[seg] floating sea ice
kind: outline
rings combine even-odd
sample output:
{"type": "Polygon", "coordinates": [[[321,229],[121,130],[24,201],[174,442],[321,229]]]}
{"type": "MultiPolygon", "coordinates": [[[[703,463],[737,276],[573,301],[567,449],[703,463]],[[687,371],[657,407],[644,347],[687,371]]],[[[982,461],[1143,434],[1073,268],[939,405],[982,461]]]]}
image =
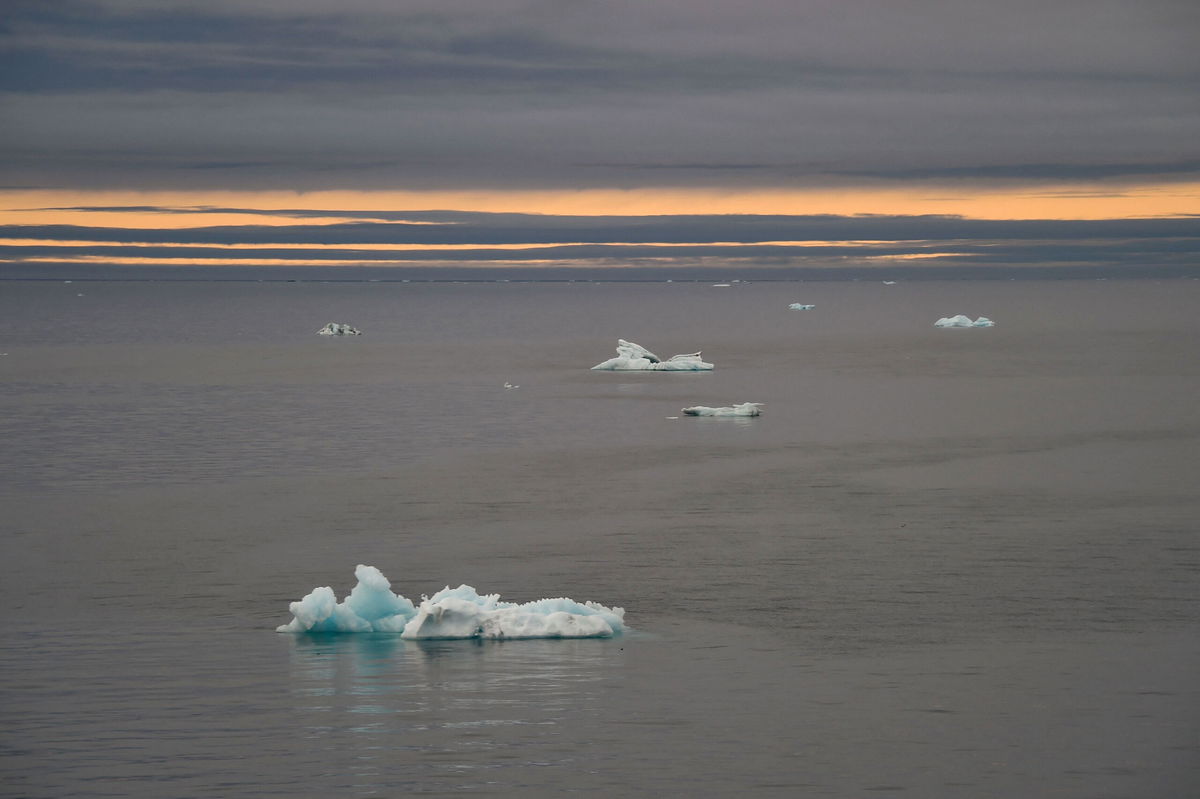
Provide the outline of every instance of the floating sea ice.
{"type": "Polygon", "coordinates": [[[505,382],[504,384],[504,388],[507,389],[517,389],[521,386],[513,384],[509,382],[505,382]]]}
{"type": "Polygon", "coordinates": [[[952,328],[987,327],[992,327],[995,323],[991,320],[985,317],[980,317],[976,320],[972,321],[969,316],[961,315],[957,315],[953,317],[944,317],[935,322],[935,327],[952,328]]]}
{"type": "Polygon", "coordinates": [[[276,628],[280,632],[365,632],[378,631],[401,632],[408,620],[418,613],[410,600],[392,593],[390,583],[376,567],[360,565],[354,570],[358,583],[342,603],[337,602],[333,589],[327,586],[315,588],[299,601],[290,603],[289,608],[294,617],[290,623],[276,628]]]}
{"type": "Polygon", "coordinates": [[[760,416],[760,407],[763,403],[748,402],[730,406],[717,407],[699,406],[683,408],[681,412],[686,415],[693,416],[738,417],[760,416]]]}
{"type": "Polygon", "coordinates": [[[789,305],[789,309],[794,310],[810,310],[815,308],[815,305],[811,304],[792,303],[789,305]]]}
{"type": "Polygon", "coordinates": [[[294,620],[277,628],[278,632],[398,632],[406,639],[481,639],[612,637],[624,631],[624,608],[611,608],[592,602],[579,603],[567,598],[543,599],[521,604],[501,602],[497,594],[481,596],[470,586],[448,587],[429,598],[423,598],[418,609],[407,599],[392,592],[390,583],[376,567],[359,565],[354,572],[359,582],[343,602],[339,603],[330,587],[318,587],[300,600],[289,605],[294,620]]]}
{"type": "Polygon", "coordinates": [[[665,361],[660,360],[656,355],[635,343],[619,339],[616,349],[618,356],[591,367],[595,370],[628,371],[712,371],[715,365],[701,361],[701,352],[675,355],[665,361]]]}
{"type": "Polygon", "coordinates": [[[362,335],[360,331],[350,325],[346,324],[331,322],[318,331],[318,335],[333,336],[349,335],[353,336],[362,335]]]}

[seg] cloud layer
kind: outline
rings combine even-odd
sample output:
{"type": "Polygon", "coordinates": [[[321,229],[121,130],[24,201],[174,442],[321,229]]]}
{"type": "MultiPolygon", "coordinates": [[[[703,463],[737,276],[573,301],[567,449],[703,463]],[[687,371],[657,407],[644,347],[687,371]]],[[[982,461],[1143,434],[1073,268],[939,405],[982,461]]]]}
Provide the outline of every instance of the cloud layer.
{"type": "Polygon", "coordinates": [[[798,187],[896,181],[1194,180],[1200,163],[1200,106],[1194,101],[1200,66],[1194,50],[1200,15],[1193,3],[1166,0],[956,3],[927,0],[750,0],[737,4],[675,0],[416,0],[290,1],[8,0],[0,52],[0,96],[6,109],[0,131],[0,168],[10,186],[74,188],[270,189],[479,189],[673,186],[798,187]]]}
{"type": "Polygon", "coordinates": [[[147,212],[170,215],[194,213],[201,219],[210,214],[270,215],[272,224],[202,225],[178,228],[68,225],[0,225],[0,263],[19,265],[79,262],[188,264],[201,263],[429,266],[650,266],[662,268],[731,266],[769,268],[782,278],[801,268],[940,266],[944,267],[1023,266],[1118,267],[1130,274],[1192,273],[1200,253],[1200,217],[1108,220],[984,220],[950,216],[795,216],[773,215],[561,216],[530,214],[439,211],[342,212],[332,209],[272,210],[209,207],[196,209],[139,207],[60,209],[144,218],[147,212]]]}

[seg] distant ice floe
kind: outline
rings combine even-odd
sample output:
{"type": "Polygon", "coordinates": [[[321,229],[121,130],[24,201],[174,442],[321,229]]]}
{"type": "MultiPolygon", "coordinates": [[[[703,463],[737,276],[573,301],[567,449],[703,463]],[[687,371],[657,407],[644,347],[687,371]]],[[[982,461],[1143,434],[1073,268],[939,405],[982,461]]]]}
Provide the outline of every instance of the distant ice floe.
{"type": "Polygon", "coordinates": [[[688,407],[681,410],[683,414],[690,416],[736,417],[749,417],[761,415],[760,407],[763,403],[748,402],[729,406],[718,407],[698,406],[688,407]]]}
{"type": "Polygon", "coordinates": [[[346,324],[331,322],[318,331],[318,335],[333,336],[342,336],[346,335],[353,336],[362,335],[360,331],[350,325],[346,324]]]}
{"type": "Polygon", "coordinates": [[[624,371],[710,371],[714,369],[713,364],[702,361],[700,352],[675,355],[664,361],[638,344],[619,339],[616,349],[618,356],[591,367],[595,370],[624,371]]]}
{"type": "Polygon", "coordinates": [[[463,585],[454,589],[447,587],[428,598],[423,597],[419,606],[391,591],[391,583],[374,566],[360,565],[354,570],[358,583],[342,602],[338,602],[331,587],[317,587],[300,600],[289,605],[294,620],[277,628],[277,632],[300,633],[323,633],[394,632],[406,639],[517,639],[544,638],[608,638],[625,632],[624,609],[591,602],[580,603],[567,598],[542,599],[520,604],[501,602],[498,594],[480,596],[473,587],[463,585]]]}
{"type": "Polygon", "coordinates": [[[815,305],[813,304],[791,303],[788,307],[792,310],[810,310],[815,308],[815,305]]]}
{"type": "Polygon", "coordinates": [[[993,327],[995,323],[986,317],[980,317],[973,321],[967,315],[957,315],[953,317],[944,317],[935,322],[935,327],[950,328],[993,327]]]}

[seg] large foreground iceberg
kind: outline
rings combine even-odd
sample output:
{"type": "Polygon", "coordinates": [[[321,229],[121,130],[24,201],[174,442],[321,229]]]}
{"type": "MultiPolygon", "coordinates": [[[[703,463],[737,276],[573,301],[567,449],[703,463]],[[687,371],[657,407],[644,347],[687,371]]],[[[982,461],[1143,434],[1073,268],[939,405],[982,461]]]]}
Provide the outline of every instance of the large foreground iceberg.
{"type": "Polygon", "coordinates": [[[333,336],[337,336],[350,335],[354,336],[361,335],[361,331],[348,324],[331,322],[318,331],[318,335],[333,336]]]}
{"type": "Polygon", "coordinates": [[[748,402],[730,406],[717,407],[697,406],[683,408],[681,412],[686,415],[693,416],[738,417],[748,417],[761,415],[760,407],[763,403],[748,402]]]}
{"type": "Polygon", "coordinates": [[[358,565],[354,572],[359,583],[340,604],[331,587],[318,587],[302,599],[289,605],[294,620],[277,628],[277,632],[396,632],[406,639],[490,639],[611,637],[624,631],[624,608],[611,608],[592,602],[579,603],[567,598],[542,599],[522,604],[502,602],[497,594],[481,596],[470,586],[448,587],[428,598],[423,597],[419,608],[407,599],[392,592],[390,581],[374,566],[358,565]]]}
{"type": "Polygon", "coordinates": [[[980,317],[973,321],[967,315],[957,315],[953,317],[944,317],[935,322],[935,327],[950,328],[989,327],[994,326],[994,322],[986,317],[980,317]]]}
{"type": "Polygon", "coordinates": [[[701,361],[701,352],[675,355],[664,361],[648,350],[635,343],[618,338],[617,356],[592,367],[593,370],[634,371],[712,371],[715,365],[701,361]]]}

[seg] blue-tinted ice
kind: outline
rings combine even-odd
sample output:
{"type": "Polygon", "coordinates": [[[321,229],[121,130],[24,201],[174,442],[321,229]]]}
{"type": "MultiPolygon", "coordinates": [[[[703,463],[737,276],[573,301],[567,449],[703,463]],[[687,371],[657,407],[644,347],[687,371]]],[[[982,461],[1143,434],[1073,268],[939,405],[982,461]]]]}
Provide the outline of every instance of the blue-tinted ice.
{"type": "Polygon", "coordinates": [[[407,639],[491,639],[612,637],[624,631],[624,609],[591,602],[580,603],[568,598],[547,598],[520,604],[501,602],[498,594],[480,596],[471,586],[448,587],[428,598],[423,597],[419,608],[407,599],[392,592],[390,581],[374,566],[358,565],[355,571],[358,583],[345,600],[339,603],[331,587],[319,587],[289,606],[294,620],[277,628],[278,632],[395,632],[407,639]]]}

